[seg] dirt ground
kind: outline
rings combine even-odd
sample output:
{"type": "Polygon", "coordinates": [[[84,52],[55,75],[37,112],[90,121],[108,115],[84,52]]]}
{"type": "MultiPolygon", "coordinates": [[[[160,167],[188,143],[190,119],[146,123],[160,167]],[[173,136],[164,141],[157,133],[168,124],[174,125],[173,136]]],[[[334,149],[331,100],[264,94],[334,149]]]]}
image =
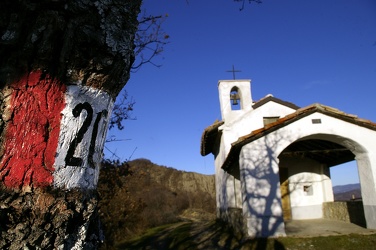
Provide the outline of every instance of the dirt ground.
{"type": "Polygon", "coordinates": [[[356,234],[376,234],[376,230],[364,228],[355,224],[346,222],[333,220],[323,219],[314,219],[310,220],[297,220],[291,221],[286,223],[286,232],[287,236],[292,237],[304,237],[327,236],[341,235],[356,234]]]}

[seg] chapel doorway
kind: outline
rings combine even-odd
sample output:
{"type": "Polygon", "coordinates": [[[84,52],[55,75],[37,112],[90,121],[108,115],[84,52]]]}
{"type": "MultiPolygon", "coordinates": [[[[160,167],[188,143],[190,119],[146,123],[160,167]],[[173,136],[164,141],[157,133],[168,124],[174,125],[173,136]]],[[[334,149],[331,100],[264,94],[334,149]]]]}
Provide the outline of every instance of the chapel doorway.
{"type": "Polygon", "coordinates": [[[288,176],[289,178],[288,172],[288,168],[279,167],[280,186],[281,196],[282,207],[283,217],[284,221],[288,221],[292,219],[291,213],[290,194],[288,176]]]}

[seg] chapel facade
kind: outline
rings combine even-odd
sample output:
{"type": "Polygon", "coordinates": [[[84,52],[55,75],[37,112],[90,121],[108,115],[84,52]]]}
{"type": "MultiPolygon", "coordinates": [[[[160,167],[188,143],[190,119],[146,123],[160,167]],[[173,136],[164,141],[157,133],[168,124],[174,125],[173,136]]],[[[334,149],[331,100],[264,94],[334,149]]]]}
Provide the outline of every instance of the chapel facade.
{"type": "Polygon", "coordinates": [[[357,163],[362,193],[364,214],[367,228],[376,229],[376,124],[321,104],[315,104],[302,108],[269,95],[256,102],[252,100],[250,80],[223,80],[218,82],[219,97],[222,120],[216,122],[204,130],[201,141],[201,155],[213,154],[215,161],[217,216],[250,237],[273,237],[285,235],[285,222],[289,220],[314,219],[323,218],[323,203],[333,201],[333,192],[329,168],[355,159],[357,163]]]}

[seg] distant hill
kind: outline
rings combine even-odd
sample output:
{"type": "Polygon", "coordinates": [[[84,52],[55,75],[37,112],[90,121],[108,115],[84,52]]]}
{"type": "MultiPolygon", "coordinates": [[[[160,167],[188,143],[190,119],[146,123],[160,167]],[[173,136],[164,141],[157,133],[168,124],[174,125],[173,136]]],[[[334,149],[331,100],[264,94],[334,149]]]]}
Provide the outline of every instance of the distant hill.
{"type": "Polygon", "coordinates": [[[185,218],[198,216],[213,219],[215,218],[216,205],[215,198],[215,180],[214,175],[206,175],[190,172],[179,171],[175,169],[155,164],[146,159],[138,159],[126,163],[112,162],[103,162],[97,189],[100,196],[99,211],[106,239],[107,248],[111,248],[112,243],[138,234],[149,228],[157,226],[176,222],[185,218]]]}
{"type": "MultiPolygon", "coordinates": [[[[195,216],[202,218],[214,219],[216,210],[215,193],[215,179],[214,175],[206,175],[190,172],[181,171],[168,167],[157,165],[146,159],[138,159],[126,163],[112,162],[103,162],[97,189],[100,196],[99,208],[99,212],[103,226],[106,239],[104,248],[111,249],[113,243],[120,241],[138,234],[149,228],[179,221],[188,218],[194,219],[195,216]]],[[[353,195],[357,199],[361,198],[360,191],[360,184],[348,184],[350,185],[333,186],[334,198],[337,201],[351,200],[353,195]]]]}
{"type": "Polygon", "coordinates": [[[351,184],[334,186],[333,188],[334,198],[335,201],[348,201],[353,199],[357,200],[361,199],[361,188],[359,183],[355,183],[357,184],[351,184]]]}

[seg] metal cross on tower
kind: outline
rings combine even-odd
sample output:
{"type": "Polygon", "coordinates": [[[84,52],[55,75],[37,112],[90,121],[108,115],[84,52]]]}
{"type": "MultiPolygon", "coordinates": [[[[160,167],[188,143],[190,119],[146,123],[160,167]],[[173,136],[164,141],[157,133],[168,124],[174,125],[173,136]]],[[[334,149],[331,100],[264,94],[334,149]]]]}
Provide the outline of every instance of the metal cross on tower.
{"type": "Polygon", "coordinates": [[[232,65],[232,70],[228,70],[225,72],[232,72],[233,74],[233,78],[235,81],[235,72],[242,72],[239,70],[235,70],[234,65],[232,65]]]}

